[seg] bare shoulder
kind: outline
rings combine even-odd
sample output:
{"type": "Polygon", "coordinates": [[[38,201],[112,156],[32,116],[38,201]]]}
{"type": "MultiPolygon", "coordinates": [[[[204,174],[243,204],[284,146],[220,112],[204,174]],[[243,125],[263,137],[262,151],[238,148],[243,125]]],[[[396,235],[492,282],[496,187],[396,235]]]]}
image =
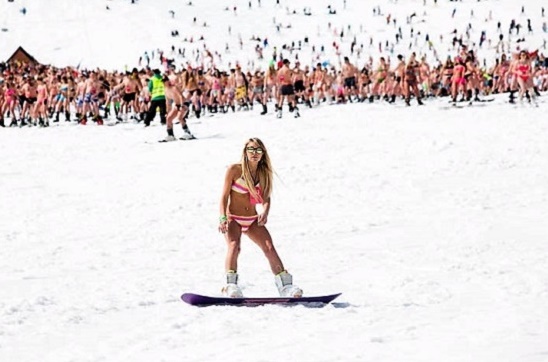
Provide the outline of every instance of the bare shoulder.
{"type": "Polygon", "coordinates": [[[230,175],[234,178],[236,178],[240,176],[242,172],[241,164],[235,163],[236,164],[232,164],[227,167],[227,176],[228,174],[230,175]]]}

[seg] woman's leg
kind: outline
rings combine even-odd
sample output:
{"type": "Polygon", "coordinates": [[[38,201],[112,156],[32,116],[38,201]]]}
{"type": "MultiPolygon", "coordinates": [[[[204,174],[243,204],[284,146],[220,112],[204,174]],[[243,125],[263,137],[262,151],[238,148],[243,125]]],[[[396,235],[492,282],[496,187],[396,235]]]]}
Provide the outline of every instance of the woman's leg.
{"type": "Polygon", "coordinates": [[[519,100],[522,101],[526,91],[527,91],[525,81],[520,77],[518,77],[517,81],[519,89],[519,100]]]}
{"type": "Polygon", "coordinates": [[[253,223],[247,232],[247,235],[262,249],[270,264],[271,269],[275,277],[275,283],[281,296],[286,297],[301,297],[303,293],[302,289],[293,285],[293,276],[286,271],[274,247],[271,236],[265,226],[260,226],[256,223],[253,223]]]}
{"type": "Polygon", "coordinates": [[[225,235],[225,239],[227,243],[227,252],[225,262],[225,270],[228,271],[230,270],[236,272],[237,270],[237,260],[240,252],[241,246],[241,227],[234,221],[230,221],[228,226],[228,230],[225,235]]]}
{"type": "Polygon", "coordinates": [[[285,270],[282,262],[275,248],[270,234],[265,226],[259,226],[256,222],[252,224],[247,232],[247,236],[261,248],[269,262],[271,269],[274,274],[278,274],[285,270]]]}

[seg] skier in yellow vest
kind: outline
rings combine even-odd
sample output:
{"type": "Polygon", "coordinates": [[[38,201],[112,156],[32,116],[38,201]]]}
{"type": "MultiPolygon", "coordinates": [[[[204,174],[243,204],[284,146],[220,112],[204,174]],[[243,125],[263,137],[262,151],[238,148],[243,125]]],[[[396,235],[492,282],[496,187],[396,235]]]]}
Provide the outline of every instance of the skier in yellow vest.
{"type": "Polygon", "coordinates": [[[145,127],[149,126],[151,121],[156,117],[157,108],[159,109],[161,122],[162,124],[166,124],[166,102],[164,84],[159,68],[153,71],[153,75],[149,81],[148,88],[150,92],[151,96],[151,101],[150,106],[145,119],[145,127]]]}

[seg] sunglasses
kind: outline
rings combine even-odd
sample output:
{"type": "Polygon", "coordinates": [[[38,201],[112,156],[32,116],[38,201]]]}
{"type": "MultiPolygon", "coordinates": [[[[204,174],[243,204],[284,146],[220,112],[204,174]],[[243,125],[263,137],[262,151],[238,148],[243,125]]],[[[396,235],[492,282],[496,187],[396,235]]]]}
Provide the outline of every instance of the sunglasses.
{"type": "Polygon", "coordinates": [[[263,154],[264,151],[263,148],[259,147],[254,147],[248,146],[247,148],[246,146],[246,151],[249,153],[263,154]]]}

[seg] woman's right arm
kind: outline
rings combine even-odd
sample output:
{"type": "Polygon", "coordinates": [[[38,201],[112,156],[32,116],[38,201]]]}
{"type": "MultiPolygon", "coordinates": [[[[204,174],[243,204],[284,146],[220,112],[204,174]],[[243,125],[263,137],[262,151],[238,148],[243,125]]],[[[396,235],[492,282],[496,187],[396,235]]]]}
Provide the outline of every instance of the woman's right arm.
{"type": "Polygon", "coordinates": [[[227,216],[228,210],[228,204],[232,183],[234,178],[233,176],[235,172],[237,165],[231,165],[227,170],[225,176],[220,202],[219,209],[220,213],[219,220],[219,232],[225,233],[228,229],[228,220],[227,216]]]}

